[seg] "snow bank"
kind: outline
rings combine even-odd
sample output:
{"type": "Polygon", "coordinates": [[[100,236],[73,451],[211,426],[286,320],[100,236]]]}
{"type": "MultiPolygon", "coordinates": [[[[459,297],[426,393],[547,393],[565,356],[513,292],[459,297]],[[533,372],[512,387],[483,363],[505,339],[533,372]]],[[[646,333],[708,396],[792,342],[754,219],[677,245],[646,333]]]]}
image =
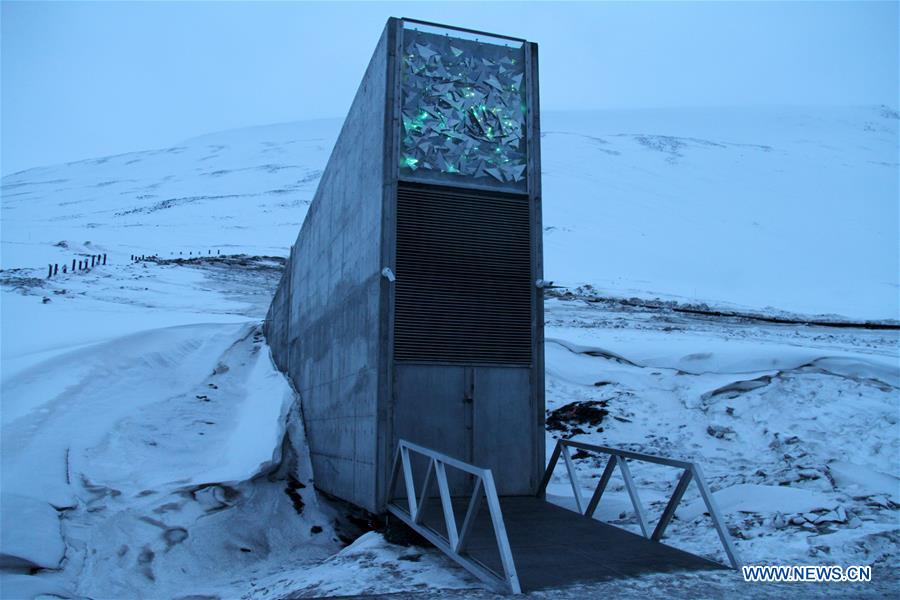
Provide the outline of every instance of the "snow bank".
{"type": "MultiPolygon", "coordinates": [[[[3,596],[66,592],[91,597],[172,597],[191,592],[221,597],[229,596],[235,571],[246,579],[267,575],[291,564],[317,562],[338,548],[331,516],[316,503],[310,479],[299,480],[288,470],[276,477],[293,392],[281,373],[275,370],[258,324],[191,324],[143,331],[57,353],[4,376],[2,383],[2,540],[3,596]],[[61,571],[21,577],[17,574],[31,566],[61,571]]],[[[36,333],[32,342],[44,348],[51,340],[36,333]]],[[[305,452],[301,439],[294,435],[296,451],[305,452]]],[[[85,313],[101,321],[103,312],[85,313]]]]}
{"type": "Polygon", "coordinates": [[[222,444],[216,450],[217,458],[208,464],[209,469],[202,474],[206,482],[232,482],[241,481],[269,468],[281,458],[281,445],[287,425],[287,414],[294,402],[294,393],[284,376],[273,368],[267,347],[255,349],[247,378],[236,392],[240,400],[234,407],[232,427],[222,444]]]}
{"type": "MultiPolygon", "coordinates": [[[[819,493],[810,490],[792,487],[749,484],[741,484],[722,489],[712,494],[720,510],[725,514],[738,512],[768,514],[779,512],[785,514],[805,513],[821,509],[831,509],[834,505],[834,501],[819,493]]],[[[694,520],[706,511],[705,503],[699,498],[675,511],[678,518],[689,521],[694,520]]]]}
{"type": "Polygon", "coordinates": [[[879,494],[886,494],[895,504],[900,504],[900,479],[895,475],[886,474],[864,466],[847,461],[836,460],[828,464],[828,470],[837,485],[851,494],[864,496],[879,494]]]}
{"type": "Polygon", "coordinates": [[[65,548],[60,531],[60,517],[56,510],[45,501],[4,491],[0,497],[0,504],[3,512],[0,533],[0,569],[28,569],[34,567],[50,569],[57,569],[64,556],[65,548]]]}

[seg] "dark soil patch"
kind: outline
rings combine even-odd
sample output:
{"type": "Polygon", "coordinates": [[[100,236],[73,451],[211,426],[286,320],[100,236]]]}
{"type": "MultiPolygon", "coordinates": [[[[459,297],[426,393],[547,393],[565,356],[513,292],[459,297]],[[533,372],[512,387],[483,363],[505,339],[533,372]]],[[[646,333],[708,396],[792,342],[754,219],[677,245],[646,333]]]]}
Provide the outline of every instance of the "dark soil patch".
{"type": "Polygon", "coordinates": [[[145,262],[153,262],[160,265],[199,266],[214,266],[239,267],[257,270],[271,270],[279,272],[283,270],[287,261],[284,257],[276,256],[253,256],[241,254],[235,255],[213,255],[175,258],[167,259],[156,256],[145,257],[145,262]]]}
{"type": "Polygon", "coordinates": [[[9,269],[5,270],[0,270],[0,285],[7,286],[25,294],[35,288],[40,288],[44,286],[46,280],[30,276],[31,270],[21,269],[9,269]]]}
{"type": "Polygon", "coordinates": [[[598,431],[602,431],[601,423],[610,412],[605,408],[609,405],[607,400],[598,400],[594,401],[581,401],[568,404],[549,412],[546,419],[546,430],[563,432],[562,437],[566,438],[585,433],[587,428],[593,428],[598,431]]]}

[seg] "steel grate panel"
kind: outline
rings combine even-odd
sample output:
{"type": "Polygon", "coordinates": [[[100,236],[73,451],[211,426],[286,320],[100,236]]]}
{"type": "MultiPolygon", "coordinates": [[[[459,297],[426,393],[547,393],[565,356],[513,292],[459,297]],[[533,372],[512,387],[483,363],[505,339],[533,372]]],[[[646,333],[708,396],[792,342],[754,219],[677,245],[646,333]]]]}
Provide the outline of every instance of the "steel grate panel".
{"type": "Polygon", "coordinates": [[[394,354],[397,361],[527,365],[531,362],[532,340],[531,221],[527,196],[401,183],[398,187],[397,214],[394,354]]]}

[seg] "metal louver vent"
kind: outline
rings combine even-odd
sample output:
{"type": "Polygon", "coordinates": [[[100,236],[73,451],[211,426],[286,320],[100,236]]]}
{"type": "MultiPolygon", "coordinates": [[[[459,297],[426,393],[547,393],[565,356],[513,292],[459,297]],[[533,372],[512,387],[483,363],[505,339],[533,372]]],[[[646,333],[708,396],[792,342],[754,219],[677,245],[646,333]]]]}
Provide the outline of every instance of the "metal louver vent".
{"type": "Polygon", "coordinates": [[[532,300],[529,202],[526,196],[401,183],[398,188],[394,349],[396,360],[403,361],[528,365],[531,361],[531,306],[532,300]]]}

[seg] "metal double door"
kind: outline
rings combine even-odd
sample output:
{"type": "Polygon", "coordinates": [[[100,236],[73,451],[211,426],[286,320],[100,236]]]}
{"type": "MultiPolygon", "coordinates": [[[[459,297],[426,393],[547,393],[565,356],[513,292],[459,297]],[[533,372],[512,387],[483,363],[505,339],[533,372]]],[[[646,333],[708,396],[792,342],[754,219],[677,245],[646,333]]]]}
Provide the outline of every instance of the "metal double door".
{"type": "MultiPolygon", "coordinates": [[[[533,493],[534,485],[535,436],[537,416],[530,381],[530,367],[415,364],[396,364],[395,369],[394,392],[394,440],[405,439],[479,467],[491,469],[499,495],[523,495],[533,493]]],[[[472,483],[470,477],[450,468],[448,475],[452,493],[459,496],[470,492],[472,483]]],[[[415,465],[415,476],[418,483],[424,475],[425,465],[415,465]]]]}

